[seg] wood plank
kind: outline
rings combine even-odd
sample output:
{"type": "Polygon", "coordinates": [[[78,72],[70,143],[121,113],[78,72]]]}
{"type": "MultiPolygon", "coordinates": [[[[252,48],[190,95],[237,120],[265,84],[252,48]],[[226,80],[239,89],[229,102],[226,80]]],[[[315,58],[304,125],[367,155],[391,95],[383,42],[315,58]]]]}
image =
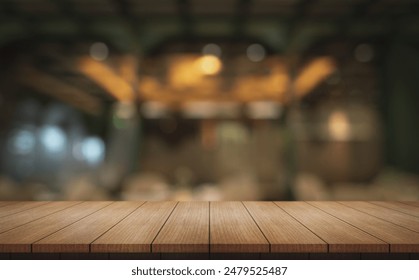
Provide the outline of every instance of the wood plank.
{"type": "Polygon", "coordinates": [[[269,243],[260,230],[244,206],[241,202],[210,202],[210,253],[243,253],[250,252],[254,253],[269,252],[269,243]]]}
{"type": "Polygon", "coordinates": [[[395,202],[381,201],[368,201],[373,204],[374,204],[391,209],[407,214],[414,216],[419,217],[419,207],[394,201],[395,202]]]}
{"type": "Polygon", "coordinates": [[[91,252],[100,252],[113,253],[117,252],[132,253],[151,252],[151,244],[177,204],[177,202],[166,201],[164,202],[147,202],[138,209],[132,213],[122,221],[91,244],[91,252]]]}
{"type": "Polygon", "coordinates": [[[53,202],[45,204],[40,206],[35,209],[29,209],[15,214],[0,218],[0,233],[2,233],[17,227],[57,212],[77,204],[82,203],[75,201],[71,202],[61,201],[53,202]]]}
{"type": "Polygon", "coordinates": [[[145,202],[132,202],[126,201],[124,202],[115,202],[88,216],[76,222],[71,225],[60,230],[40,240],[32,245],[32,252],[40,252],[79,253],[88,253],[90,250],[90,244],[116,224],[143,204],[145,202]]]}
{"type": "Polygon", "coordinates": [[[419,252],[419,234],[415,232],[386,221],[356,210],[347,206],[341,204],[337,202],[308,202],[312,205],[346,222],[390,244],[390,252],[396,253],[401,252],[408,253],[419,252]]]}
{"type": "Polygon", "coordinates": [[[382,219],[403,227],[407,228],[414,231],[419,232],[419,218],[390,209],[380,206],[368,202],[360,201],[343,201],[338,203],[340,203],[348,206],[353,208],[357,210],[368,214],[382,219]]]}
{"type": "Polygon", "coordinates": [[[200,253],[209,252],[209,202],[197,202],[179,202],[172,214],[152,244],[152,252],[177,253],[200,253]]]}
{"type": "Polygon", "coordinates": [[[9,252],[14,253],[31,252],[31,245],[37,241],[75,222],[88,215],[89,215],[111,203],[112,202],[83,202],[83,203],[75,205],[64,210],[45,217],[0,234],[0,252],[9,252]]]}
{"type": "Polygon", "coordinates": [[[400,201],[401,203],[417,207],[419,207],[419,201],[400,201]]]}
{"type": "Polygon", "coordinates": [[[0,201],[0,207],[1,207],[5,206],[10,205],[18,202],[16,201],[0,201]]]}
{"type": "Polygon", "coordinates": [[[272,202],[244,202],[244,204],[269,242],[271,252],[293,253],[298,252],[306,253],[321,252],[327,252],[327,244],[317,236],[283,210],[278,207],[272,202]]]}
{"type": "Polygon", "coordinates": [[[371,252],[388,252],[390,248],[388,244],[332,216],[309,204],[300,202],[275,202],[279,207],[298,220],[323,240],[328,243],[329,253],[348,253],[371,252]]]}
{"type": "Polygon", "coordinates": [[[19,202],[17,202],[9,205],[5,205],[5,206],[0,208],[0,218],[3,217],[17,213],[21,212],[26,210],[35,208],[48,203],[50,202],[46,201],[29,201],[31,202],[23,201],[19,202]]]}

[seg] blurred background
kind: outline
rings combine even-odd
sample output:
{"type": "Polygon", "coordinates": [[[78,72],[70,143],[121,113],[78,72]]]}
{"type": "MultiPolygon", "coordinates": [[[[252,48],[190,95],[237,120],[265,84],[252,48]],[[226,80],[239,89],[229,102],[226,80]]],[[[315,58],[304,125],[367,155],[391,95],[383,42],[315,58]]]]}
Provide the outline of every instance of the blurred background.
{"type": "Polygon", "coordinates": [[[76,0],[0,0],[0,200],[364,200],[418,200],[419,193],[419,0],[76,0]]]}

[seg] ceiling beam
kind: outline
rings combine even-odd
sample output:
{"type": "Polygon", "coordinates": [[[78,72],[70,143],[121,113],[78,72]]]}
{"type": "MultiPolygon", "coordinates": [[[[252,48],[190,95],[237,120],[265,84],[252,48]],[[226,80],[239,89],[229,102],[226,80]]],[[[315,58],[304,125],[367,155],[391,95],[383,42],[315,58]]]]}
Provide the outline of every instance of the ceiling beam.
{"type": "Polygon", "coordinates": [[[366,1],[355,4],[353,8],[350,16],[358,19],[366,16],[371,7],[375,4],[379,2],[379,0],[366,0],[366,1]]]}
{"type": "Polygon", "coordinates": [[[139,39],[140,35],[140,31],[139,26],[143,26],[142,22],[143,23],[141,18],[134,19],[134,16],[131,11],[129,2],[126,0],[112,0],[112,2],[118,11],[121,18],[125,23],[132,37],[133,42],[133,46],[128,49],[132,49],[136,48],[140,45],[140,41],[139,39]]]}
{"type": "Polygon", "coordinates": [[[364,18],[365,18],[368,13],[368,12],[373,5],[379,1],[380,0],[366,0],[366,1],[358,3],[354,5],[352,11],[348,14],[350,15],[338,21],[338,23],[340,27],[338,31],[339,34],[347,36],[351,22],[364,18]]]}
{"type": "Polygon", "coordinates": [[[63,16],[63,17],[71,19],[76,25],[77,30],[79,34],[88,34],[89,19],[85,16],[78,12],[75,7],[75,3],[69,0],[62,0],[58,1],[54,1],[55,4],[58,5],[60,12],[63,16]]]}
{"type": "Polygon", "coordinates": [[[302,98],[310,93],[329,76],[336,70],[336,66],[335,62],[332,58],[328,57],[321,57],[315,59],[304,65],[302,69],[296,78],[293,86],[295,93],[298,98],[302,98]]]}
{"type": "Polygon", "coordinates": [[[136,100],[136,92],[131,83],[130,83],[123,78],[110,67],[104,63],[95,60],[89,57],[83,57],[77,61],[77,66],[78,70],[92,80],[110,94],[117,100],[123,102],[132,102],[136,100]]]}
{"type": "Polygon", "coordinates": [[[298,32],[297,32],[301,22],[301,19],[305,17],[305,16],[308,12],[309,6],[314,4],[316,0],[300,0],[300,1],[296,6],[295,10],[295,14],[292,18],[288,20],[285,35],[286,41],[287,41],[285,49],[285,53],[289,54],[295,51],[298,38],[298,32]]]}
{"type": "Polygon", "coordinates": [[[241,37],[243,35],[245,27],[245,23],[249,16],[249,15],[251,0],[238,0],[237,5],[235,17],[233,22],[234,26],[233,30],[234,34],[233,35],[237,37],[241,37]]]}
{"type": "Polygon", "coordinates": [[[20,68],[20,75],[18,78],[22,84],[40,93],[44,94],[73,106],[81,110],[86,113],[96,115],[100,115],[103,109],[103,105],[100,99],[96,98],[74,86],[66,83],[61,80],[35,68],[31,65],[22,65],[20,68]]]}
{"type": "Polygon", "coordinates": [[[176,0],[177,2],[178,13],[179,15],[182,26],[184,36],[191,36],[193,32],[193,23],[190,8],[191,5],[190,0],[176,0]]]}

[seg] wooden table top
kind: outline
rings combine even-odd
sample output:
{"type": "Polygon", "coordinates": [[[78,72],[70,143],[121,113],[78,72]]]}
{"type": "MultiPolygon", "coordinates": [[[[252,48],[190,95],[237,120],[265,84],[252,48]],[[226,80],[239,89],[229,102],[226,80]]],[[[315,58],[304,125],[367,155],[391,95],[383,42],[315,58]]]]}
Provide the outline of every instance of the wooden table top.
{"type": "Polygon", "coordinates": [[[65,202],[5,202],[0,202],[0,253],[249,253],[419,253],[419,202],[287,202],[175,202],[171,201],[159,202],[108,201],[92,202],[71,201],[65,202]]]}

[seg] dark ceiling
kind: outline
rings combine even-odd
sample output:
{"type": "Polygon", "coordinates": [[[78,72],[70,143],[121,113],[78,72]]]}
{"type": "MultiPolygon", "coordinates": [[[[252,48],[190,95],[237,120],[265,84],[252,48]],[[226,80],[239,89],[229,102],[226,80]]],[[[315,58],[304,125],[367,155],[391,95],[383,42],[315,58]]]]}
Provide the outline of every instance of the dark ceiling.
{"type": "Polygon", "coordinates": [[[155,0],[151,1],[147,0],[0,0],[0,45],[13,39],[34,36],[38,38],[104,38],[121,51],[127,51],[140,45],[145,52],[151,51],[158,45],[170,38],[252,38],[263,42],[276,52],[303,51],[319,38],[342,36],[361,38],[372,38],[394,36],[419,37],[419,1],[415,0],[155,0]]]}
{"type": "MultiPolygon", "coordinates": [[[[22,74],[33,79],[25,82],[37,90],[52,96],[58,87],[60,94],[55,96],[86,111],[90,112],[104,102],[111,103],[116,99],[105,89],[72,67],[66,58],[67,54],[77,52],[86,54],[89,44],[98,41],[106,42],[113,52],[121,54],[147,55],[167,51],[167,46],[192,42],[258,42],[264,45],[271,54],[288,55],[300,55],[316,51],[316,46],[330,41],[359,42],[372,42],[383,45],[394,40],[407,40],[411,42],[417,42],[419,38],[419,0],[152,0],[0,0],[0,60],[9,57],[8,49],[14,51],[20,49],[20,54],[34,53],[35,62],[25,58],[21,68],[28,64],[35,67],[22,74]]],[[[115,61],[106,61],[112,65],[115,61]]],[[[1,71],[8,72],[4,67],[1,71]]]]}

